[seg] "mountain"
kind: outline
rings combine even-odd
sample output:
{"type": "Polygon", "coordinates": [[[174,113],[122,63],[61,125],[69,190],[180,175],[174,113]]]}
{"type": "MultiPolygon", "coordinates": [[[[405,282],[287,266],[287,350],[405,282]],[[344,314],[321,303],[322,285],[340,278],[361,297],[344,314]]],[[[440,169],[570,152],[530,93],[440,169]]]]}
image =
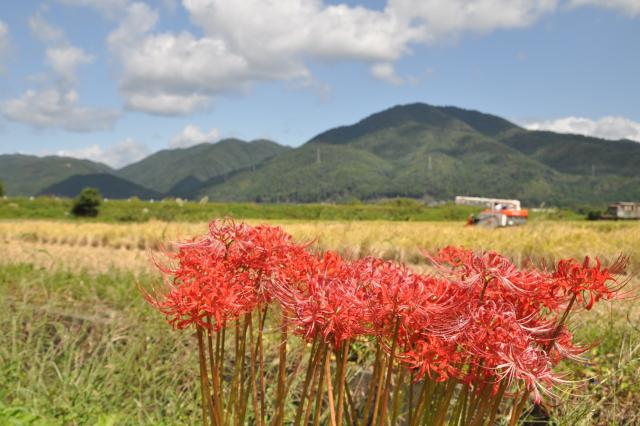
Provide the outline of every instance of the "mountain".
{"type": "Polygon", "coordinates": [[[409,123],[435,129],[446,129],[454,131],[475,131],[489,136],[493,136],[503,131],[519,127],[499,117],[474,111],[451,107],[438,107],[420,103],[405,105],[399,105],[378,113],[373,114],[353,125],[343,126],[326,131],[312,138],[309,143],[318,143],[346,144],[356,139],[387,129],[401,127],[409,123]]]}
{"type": "Polygon", "coordinates": [[[158,198],[165,195],[196,199],[204,196],[221,201],[294,202],[336,201],[353,199],[370,200],[392,197],[409,197],[430,200],[449,200],[458,195],[472,195],[517,198],[530,205],[543,203],[562,206],[640,199],[640,143],[627,140],[613,141],[576,135],[527,130],[498,116],[451,106],[437,106],[416,103],[396,106],[373,114],[356,123],[326,130],[294,150],[266,140],[247,142],[236,139],[226,139],[214,144],[203,144],[187,148],[159,151],[138,162],[116,171],[99,163],[58,157],[0,156],[0,180],[4,180],[9,193],[30,195],[47,191],[72,196],[85,186],[97,186],[109,198],[122,198],[136,195],[142,198],[158,198]]]}
{"type": "Polygon", "coordinates": [[[53,156],[39,157],[30,155],[14,154],[0,155],[0,179],[4,184],[7,195],[34,195],[54,184],[75,175],[82,175],[100,173],[113,173],[112,169],[106,165],[86,160],[65,157],[53,156]]]}
{"type": "Polygon", "coordinates": [[[178,196],[200,185],[207,180],[228,174],[240,169],[249,169],[266,160],[289,149],[289,148],[267,140],[258,140],[247,142],[236,139],[225,139],[215,143],[205,143],[187,148],[166,150],[159,151],[138,162],[132,164],[118,170],[117,174],[121,177],[156,191],[178,196]]]}
{"type": "Polygon", "coordinates": [[[148,189],[119,177],[111,174],[92,174],[88,175],[74,175],[41,191],[38,195],[51,195],[70,198],[76,197],[84,188],[89,187],[98,189],[105,198],[122,199],[136,196],[142,199],[157,199],[162,198],[162,194],[148,189]]]}
{"type": "Polygon", "coordinates": [[[442,200],[461,194],[519,198],[528,203],[578,204],[640,198],[640,149],[640,144],[627,141],[615,142],[581,136],[529,131],[497,116],[453,107],[439,107],[418,103],[399,106],[374,114],[352,125],[338,127],[319,134],[297,149],[284,152],[262,163],[254,169],[238,172],[224,181],[204,183],[196,195],[209,195],[209,199],[300,202],[347,199],[351,197],[366,199],[401,196],[442,200]]]}
{"type": "Polygon", "coordinates": [[[547,131],[525,131],[521,129],[503,134],[499,140],[506,145],[515,149],[536,160],[548,165],[561,172],[576,175],[615,175],[631,177],[640,175],[640,143],[627,140],[607,141],[601,139],[571,134],[560,134],[547,131]]]}

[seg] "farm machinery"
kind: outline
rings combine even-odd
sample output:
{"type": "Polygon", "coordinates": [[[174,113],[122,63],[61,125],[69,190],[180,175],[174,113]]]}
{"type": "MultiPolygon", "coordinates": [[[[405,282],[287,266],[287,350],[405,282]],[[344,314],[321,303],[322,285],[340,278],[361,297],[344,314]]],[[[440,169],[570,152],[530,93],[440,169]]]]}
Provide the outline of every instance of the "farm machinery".
{"type": "Polygon", "coordinates": [[[483,206],[486,208],[478,214],[470,216],[467,221],[467,225],[474,226],[482,226],[494,228],[503,227],[507,227],[526,224],[528,217],[528,210],[521,208],[521,204],[519,200],[491,198],[477,197],[457,196],[455,200],[456,204],[470,205],[475,206],[483,206]]]}

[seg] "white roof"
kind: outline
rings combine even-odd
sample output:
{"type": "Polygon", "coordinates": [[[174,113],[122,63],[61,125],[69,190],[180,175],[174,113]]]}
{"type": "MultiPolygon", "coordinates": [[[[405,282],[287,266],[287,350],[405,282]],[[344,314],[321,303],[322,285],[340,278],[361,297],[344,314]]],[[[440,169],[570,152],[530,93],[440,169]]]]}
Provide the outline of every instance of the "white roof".
{"type": "Polygon", "coordinates": [[[494,205],[499,204],[510,205],[514,206],[514,210],[520,210],[521,204],[519,200],[511,199],[488,198],[482,197],[456,196],[455,201],[456,204],[473,205],[494,205]]]}

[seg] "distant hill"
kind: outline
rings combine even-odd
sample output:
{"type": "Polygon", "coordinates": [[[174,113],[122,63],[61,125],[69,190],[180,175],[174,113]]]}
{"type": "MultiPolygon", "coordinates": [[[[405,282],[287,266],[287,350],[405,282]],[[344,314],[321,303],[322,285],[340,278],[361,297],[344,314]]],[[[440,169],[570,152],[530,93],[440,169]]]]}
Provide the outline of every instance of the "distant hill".
{"type": "Polygon", "coordinates": [[[52,185],[75,175],[81,175],[101,173],[113,173],[112,169],[106,165],[86,160],[56,156],[39,157],[30,155],[14,154],[0,155],[0,181],[4,182],[5,190],[8,195],[34,195],[52,185]]]}
{"type": "Polygon", "coordinates": [[[580,136],[528,131],[500,117],[454,107],[436,107],[420,103],[394,107],[372,115],[352,125],[340,127],[321,133],[299,148],[281,154],[263,163],[256,170],[239,173],[227,180],[202,188],[199,193],[213,199],[300,202],[347,199],[351,197],[366,199],[401,196],[442,200],[461,194],[521,198],[527,203],[577,204],[606,202],[621,199],[640,199],[640,187],[634,187],[640,180],[640,144],[627,141],[615,142],[580,136]]]}
{"type": "Polygon", "coordinates": [[[326,130],[294,150],[266,140],[247,142],[236,139],[226,139],[213,144],[202,144],[188,148],[159,151],[138,162],[116,171],[98,163],[57,157],[0,156],[0,179],[5,181],[9,194],[33,195],[52,188],[60,193],[71,194],[86,186],[99,186],[105,195],[115,198],[137,195],[143,198],[158,198],[166,195],[197,199],[204,196],[221,201],[294,202],[340,201],[353,199],[370,200],[394,197],[409,197],[430,200],[450,200],[458,194],[518,198],[528,205],[548,204],[555,205],[599,204],[622,200],[640,200],[640,143],[625,140],[612,141],[582,136],[524,129],[498,116],[451,106],[442,107],[416,103],[396,106],[373,114],[356,123],[326,130]]]}
{"type": "Polygon", "coordinates": [[[257,140],[250,142],[234,139],[225,139],[215,143],[205,143],[187,148],[160,151],[153,154],[140,161],[127,166],[117,172],[119,176],[159,192],[179,195],[187,189],[191,189],[212,178],[224,175],[238,170],[252,167],[290,148],[265,140],[257,140]]]}
{"type": "Polygon", "coordinates": [[[498,140],[508,146],[516,149],[528,156],[538,161],[548,165],[561,172],[576,175],[614,175],[631,177],[640,175],[640,143],[627,140],[612,141],[572,134],[560,134],[547,131],[525,131],[521,129],[502,134],[498,140]]]}
{"type": "Polygon", "coordinates": [[[74,175],[41,191],[38,195],[51,195],[70,198],[75,197],[86,187],[97,188],[104,197],[114,199],[124,199],[136,196],[142,199],[158,199],[162,198],[162,194],[148,189],[119,177],[111,174],[93,174],[89,175],[74,175]]]}

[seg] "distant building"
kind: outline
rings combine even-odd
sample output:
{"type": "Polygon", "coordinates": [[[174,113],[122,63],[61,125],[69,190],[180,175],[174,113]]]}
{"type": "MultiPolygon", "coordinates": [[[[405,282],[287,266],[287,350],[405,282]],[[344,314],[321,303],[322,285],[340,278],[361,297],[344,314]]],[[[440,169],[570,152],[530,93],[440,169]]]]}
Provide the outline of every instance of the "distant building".
{"type": "Polygon", "coordinates": [[[640,219],[640,203],[632,202],[619,202],[610,205],[607,211],[606,218],[615,219],[640,219]]]}

